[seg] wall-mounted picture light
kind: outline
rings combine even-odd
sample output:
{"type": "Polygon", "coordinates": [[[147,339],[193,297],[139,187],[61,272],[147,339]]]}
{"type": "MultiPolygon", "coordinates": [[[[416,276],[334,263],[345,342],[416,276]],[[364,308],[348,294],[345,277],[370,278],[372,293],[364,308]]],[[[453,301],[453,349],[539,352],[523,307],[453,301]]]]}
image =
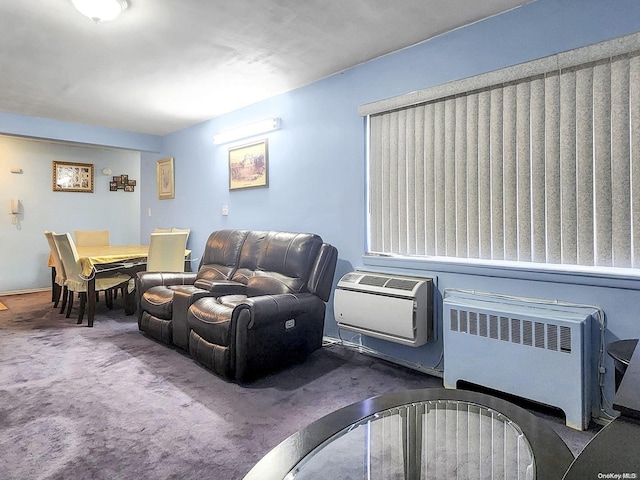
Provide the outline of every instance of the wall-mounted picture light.
{"type": "Polygon", "coordinates": [[[277,130],[281,127],[281,122],[279,118],[272,118],[245,125],[222,132],[213,136],[214,144],[218,145],[265,133],[272,131],[277,130]]]}

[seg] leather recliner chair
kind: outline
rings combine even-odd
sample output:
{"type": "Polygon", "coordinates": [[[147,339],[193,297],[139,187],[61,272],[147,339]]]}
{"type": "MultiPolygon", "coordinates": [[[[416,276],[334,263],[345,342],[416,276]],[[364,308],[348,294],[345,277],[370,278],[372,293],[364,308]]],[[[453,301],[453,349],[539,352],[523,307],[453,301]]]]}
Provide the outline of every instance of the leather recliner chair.
{"type": "Polygon", "coordinates": [[[326,302],[331,292],[337,259],[337,250],[314,234],[304,233],[221,230],[210,235],[197,273],[171,274],[140,273],[138,277],[138,321],[140,329],[156,339],[189,350],[193,358],[218,374],[241,381],[301,359],[321,346],[326,302]]]}
{"type": "Polygon", "coordinates": [[[186,326],[186,313],[192,302],[203,296],[238,292],[238,285],[227,281],[236,271],[240,253],[248,232],[243,230],[220,230],[212,233],[208,239],[197,272],[172,273],[162,272],[138,272],[136,289],[138,321],[139,329],[157,340],[169,344],[174,344],[184,349],[188,348],[188,334],[185,330],[186,326]],[[183,328],[174,329],[174,317],[178,317],[178,321],[183,328]],[[174,306],[176,299],[178,304],[174,306]]]}
{"type": "Polygon", "coordinates": [[[247,285],[244,293],[201,298],[194,302],[187,312],[187,328],[189,332],[189,350],[192,357],[208,368],[225,377],[242,382],[289,364],[300,361],[322,345],[326,301],[330,295],[337,259],[337,250],[316,235],[282,232],[266,232],[262,238],[251,238],[257,232],[250,232],[241,253],[239,267],[231,279],[247,285]]]}

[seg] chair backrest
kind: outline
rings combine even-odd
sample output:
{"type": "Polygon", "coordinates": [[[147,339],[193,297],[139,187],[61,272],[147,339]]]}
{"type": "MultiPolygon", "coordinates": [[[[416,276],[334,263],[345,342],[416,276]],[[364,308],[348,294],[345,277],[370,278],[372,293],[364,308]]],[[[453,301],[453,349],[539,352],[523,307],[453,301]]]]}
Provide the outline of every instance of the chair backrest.
{"type": "Polygon", "coordinates": [[[54,266],[56,270],[56,282],[61,286],[66,278],[66,275],[64,267],[61,260],[59,252],[54,240],[53,236],[56,232],[49,231],[45,231],[44,234],[48,242],[51,253],[51,257],[53,261],[54,266]]]}
{"type": "Polygon", "coordinates": [[[227,229],[212,232],[208,239],[198,267],[197,279],[194,283],[195,286],[206,290],[210,289],[212,284],[219,280],[229,280],[236,270],[241,250],[249,232],[245,230],[235,230],[227,229]]]}
{"type": "Polygon", "coordinates": [[[185,268],[185,252],[188,233],[182,232],[177,232],[175,233],[151,233],[150,238],[149,251],[147,261],[147,271],[160,272],[184,272],[185,268]]]}
{"type": "Polygon", "coordinates": [[[81,276],[82,272],[77,251],[73,239],[69,233],[65,233],[61,234],[54,234],[52,235],[66,273],[67,279],[77,282],[82,282],[86,283],[86,279],[81,276]]]}
{"type": "Polygon", "coordinates": [[[109,230],[74,230],[75,242],[77,246],[101,246],[110,245],[109,238],[109,230]]]}
{"type": "Polygon", "coordinates": [[[153,233],[171,233],[172,229],[173,228],[155,228],[153,231],[153,233]]]}
{"type": "Polygon", "coordinates": [[[186,233],[187,235],[187,240],[190,233],[190,229],[188,228],[182,229],[173,227],[171,230],[172,233],[186,233]]]}

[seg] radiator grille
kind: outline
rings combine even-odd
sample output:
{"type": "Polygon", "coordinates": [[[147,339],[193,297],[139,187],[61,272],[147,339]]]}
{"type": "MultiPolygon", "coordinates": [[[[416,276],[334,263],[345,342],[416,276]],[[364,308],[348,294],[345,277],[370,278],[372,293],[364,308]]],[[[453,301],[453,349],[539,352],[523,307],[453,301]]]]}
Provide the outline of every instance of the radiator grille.
{"type": "Polygon", "coordinates": [[[472,335],[486,337],[493,339],[520,344],[529,347],[534,347],[567,353],[571,353],[571,328],[564,326],[560,326],[550,323],[534,322],[514,317],[498,316],[458,309],[450,309],[450,330],[472,335]]]}
{"type": "Polygon", "coordinates": [[[412,291],[418,285],[418,281],[409,280],[397,278],[391,278],[386,285],[387,288],[391,288],[399,290],[412,291]]]}

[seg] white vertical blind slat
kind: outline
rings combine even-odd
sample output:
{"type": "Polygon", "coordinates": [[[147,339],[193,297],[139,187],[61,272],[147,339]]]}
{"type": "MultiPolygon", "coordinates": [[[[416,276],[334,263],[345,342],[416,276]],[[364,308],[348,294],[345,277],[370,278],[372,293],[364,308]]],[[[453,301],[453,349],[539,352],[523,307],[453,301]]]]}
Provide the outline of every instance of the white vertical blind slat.
{"type": "Polygon", "coordinates": [[[425,220],[426,232],[425,255],[436,255],[436,233],[437,229],[435,216],[436,210],[436,197],[437,193],[435,185],[436,181],[435,168],[435,107],[433,103],[425,105],[425,153],[426,163],[425,168],[426,190],[425,220]]]}
{"type": "Polygon", "coordinates": [[[562,263],[575,264],[577,260],[577,215],[576,192],[576,71],[570,70],[560,74],[560,177],[561,199],[560,207],[561,221],[561,253],[562,263]]]}
{"type": "Polygon", "coordinates": [[[397,137],[398,141],[396,146],[397,152],[395,156],[396,160],[395,164],[397,173],[397,183],[395,191],[396,196],[395,200],[394,219],[397,223],[395,241],[396,251],[403,254],[407,254],[407,213],[407,145],[406,141],[407,135],[407,122],[408,110],[399,110],[397,115],[398,131],[397,137]]]}
{"type": "Polygon", "coordinates": [[[467,98],[467,127],[466,134],[467,146],[466,150],[467,154],[467,232],[468,256],[472,258],[478,258],[480,255],[479,240],[480,236],[479,230],[478,177],[478,93],[474,94],[470,94],[467,98]]]}
{"type": "Polygon", "coordinates": [[[594,259],[594,245],[593,158],[593,66],[578,69],[576,73],[576,137],[580,140],[576,142],[576,201],[577,205],[576,212],[577,234],[577,263],[583,265],[593,265],[594,259]]]}
{"type": "Polygon", "coordinates": [[[385,131],[388,132],[383,125],[388,124],[388,116],[382,116],[378,115],[370,117],[370,143],[369,182],[370,236],[371,248],[376,251],[382,251],[384,247],[382,232],[382,220],[385,216],[382,210],[382,191],[384,187],[383,174],[382,170],[383,166],[383,146],[385,139],[385,131]]]}
{"type": "Polygon", "coordinates": [[[442,256],[446,256],[446,229],[445,225],[446,187],[446,176],[445,172],[446,156],[446,147],[445,143],[446,127],[445,129],[446,122],[445,107],[443,102],[439,102],[435,104],[434,131],[434,157],[435,191],[436,195],[435,202],[435,238],[436,242],[435,249],[435,255],[442,256]]]}
{"type": "Polygon", "coordinates": [[[517,243],[519,261],[532,261],[532,241],[531,214],[532,210],[531,197],[531,137],[530,104],[530,82],[520,82],[517,86],[517,110],[516,114],[517,148],[516,170],[517,180],[517,214],[518,236],[517,243]]]}
{"type": "Polygon", "coordinates": [[[458,97],[455,101],[455,189],[456,196],[455,199],[456,206],[455,219],[455,241],[456,251],[455,256],[465,258],[468,256],[467,228],[468,223],[467,218],[467,143],[466,139],[467,121],[467,101],[466,97],[458,97]]]}
{"type": "Polygon", "coordinates": [[[426,202],[426,188],[425,165],[426,160],[425,149],[425,106],[420,106],[415,108],[415,151],[414,155],[415,173],[414,181],[415,195],[414,203],[415,215],[415,254],[420,255],[425,255],[424,245],[426,244],[424,206],[426,202]]]}
{"type": "Polygon", "coordinates": [[[491,160],[490,133],[489,129],[491,112],[491,95],[489,91],[484,91],[479,94],[478,113],[478,194],[479,216],[479,242],[480,252],[479,257],[483,259],[492,259],[491,224],[491,160]]]}
{"type": "Polygon", "coordinates": [[[491,173],[491,224],[492,258],[500,260],[504,258],[504,200],[503,173],[504,169],[503,146],[503,88],[495,88],[491,90],[490,117],[490,151],[491,159],[490,163],[491,173]]]}
{"type": "Polygon", "coordinates": [[[630,88],[630,136],[631,148],[630,152],[631,158],[631,196],[632,240],[632,266],[636,268],[640,267],[640,55],[636,54],[630,58],[630,78],[629,82],[630,88]]]}
{"type": "Polygon", "coordinates": [[[613,247],[613,265],[620,267],[628,266],[631,262],[631,214],[630,207],[631,203],[629,121],[629,58],[625,56],[614,60],[611,65],[611,142],[612,178],[616,180],[612,182],[612,217],[613,247]]]}
{"type": "Polygon", "coordinates": [[[517,166],[517,105],[516,84],[504,86],[503,95],[503,179],[504,197],[503,201],[504,219],[504,243],[505,259],[513,261],[518,260],[518,217],[517,166]]]}
{"type": "Polygon", "coordinates": [[[539,77],[531,81],[531,163],[532,217],[532,261],[542,263],[547,262],[546,244],[545,167],[545,98],[544,79],[539,77]]]}
{"type": "Polygon", "coordinates": [[[594,171],[595,175],[594,194],[595,264],[602,266],[612,266],[612,239],[611,156],[611,78],[609,62],[599,62],[594,67],[594,171]]]}
{"type": "Polygon", "coordinates": [[[560,85],[558,72],[554,72],[546,76],[545,81],[545,192],[545,205],[547,256],[547,262],[557,264],[561,263],[561,212],[560,175],[560,131],[559,127],[560,99],[560,85]]]}
{"type": "Polygon", "coordinates": [[[445,126],[444,133],[444,169],[445,181],[444,204],[445,251],[444,255],[455,257],[456,253],[456,164],[456,139],[455,135],[456,131],[456,106],[455,99],[451,98],[444,101],[445,126]]]}

